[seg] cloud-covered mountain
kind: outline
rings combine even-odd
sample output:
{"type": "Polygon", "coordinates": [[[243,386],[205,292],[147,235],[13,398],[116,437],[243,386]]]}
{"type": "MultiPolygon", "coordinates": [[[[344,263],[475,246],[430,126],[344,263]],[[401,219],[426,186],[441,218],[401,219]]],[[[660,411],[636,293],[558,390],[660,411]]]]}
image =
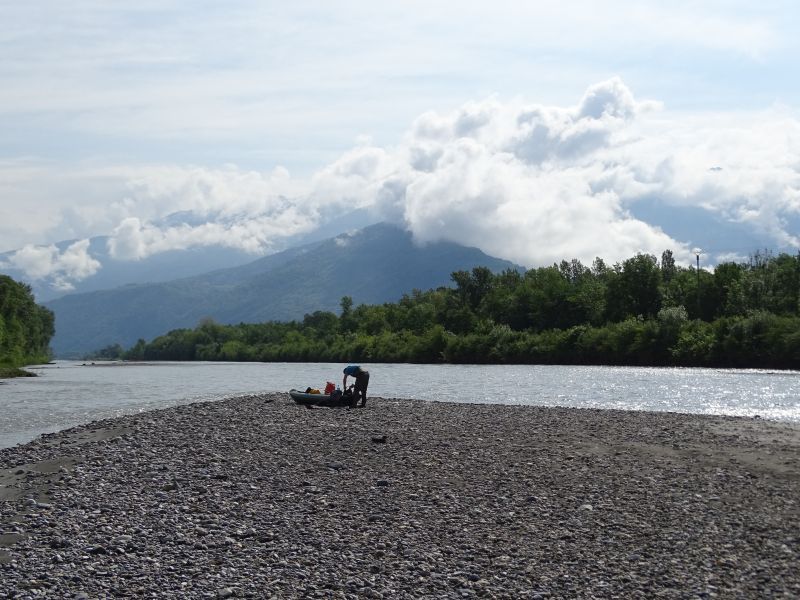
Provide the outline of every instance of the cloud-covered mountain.
{"type": "Polygon", "coordinates": [[[388,224],[377,224],[352,233],[290,249],[238,267],[216,271],[199,276],[161,283],[130,285],[110,290],[64,296],[46,304],[56,315],[56,334],[51,344],[57,356],[75,356],[115,343],[130,346],[139,338],[149,339],[175,328],[196,326],[202,319],[210,317],[221,323],[253,322],[296,319],[317,310],[337,311],[342,296],[351,296],[356,304],[394,301],[415,289],[427,289],[449,284],[452,271],[486,266],[495,271],[516,267],[513,263],[488,256],[476,248],[449,242],[438,242],[421,245],[414,243],[410,233],[388,224]]]}
{"type": "MultiPolygon", "coordinates": [[[[611,262],[642,252],[657,254],[671,248],[678,260],[692,261],[691,248],[702,247],[708,265],[731,255],[745,255],[761,247],[789,251],[800,248],[797,226],[800,219],[800,121],[790,111],[777,107],[761,112],[698,114],[671,113],[657,102],[638,99],[619,77],[589,86],[573,105],[549,105],[494,98],[468,103],[448,112],[425,112],[412,121],[396,145],[378,145],[365,138],[309,175],[294,176],[281,167],[261,172],[230,165],[222,167],[154,165],[58,168],[0,164],[0,180],[9,179],[24,202],[45,207],[63,190],[77,200],[43,218],[41,227],[69,231],[77,241],[67,247],[26,246],[5,260],[34,279],[49,278],[63,289],[91,278],[104,268],[91,251],[91,231],[106,231],[109,257],[119,261],[144,261],[165,253],[210,247],[264,255],[284,249],[303,236],[326,230],[326,222],[356,210],[403,226],[420,242],[466,240],[488,254],[530,267],[574,257],[589,263],[598,255],[611,262]],[[694,226],[701,222],[713,224],[712,228],[694,226]],[[166,218],[178,214],[193,218],[166,218]]],[[[13,223],[0,222],[0,237],[13,223]]]]}
{"type": "MultiPolygon", "coordinates": [[[[70,293],[82,293],[113,288],[129,284],[161,282],[198,275],[211,271],[250,263],[261,254],[248,251],[233,244],[189,244],[147,253],[139,257],[121,256],[116,251],[120,239],[107,236],[99,236],[88,239],[64,241],[48,246],[28,246],[21,249],[0,254],[0,272],[31,285],[38,302],[46,302],[70,293]]],[[[310,243],[374,223],[375,219],[368,212],[356,210],[330,219],[317,229],[309,233],[281,238],[278,243],[280,248],[310,243]]],[[[199,215],[189,211],[170,214],[152,225],[161,230],[208,227],[213,221],[213,215],[199,215]]]]}
{"type": "Polygon", "coordinates": [[[131,283],[156,282],[167,281],[180,277],[196,275],[212,270],[244,264],[253,260],[253,255],[236,249],[209,246],[167,251],[136,261],[114,259],[109,255],[106,236],[101,236],[80,242],[61,242],[47,248],[31,249],[0,254],[0,272],[30,284],[38,302],[45,302],[70,293],[83,293],[112,288],[131,283]],[[77,265],[87,265],[82,272],[76,270],[77,265]],[[67,262],[70,255],[74,259],[72,265],[67,262]]]}

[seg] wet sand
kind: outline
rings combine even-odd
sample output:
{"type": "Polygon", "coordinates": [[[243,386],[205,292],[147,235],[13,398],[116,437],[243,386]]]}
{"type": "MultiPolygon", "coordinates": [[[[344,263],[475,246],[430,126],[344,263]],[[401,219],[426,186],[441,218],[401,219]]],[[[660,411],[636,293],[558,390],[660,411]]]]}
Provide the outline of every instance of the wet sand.
{"type": "Polygon", "coordinates": [[[307,409],[294,405],[286,394],[268,394],[183,406],[89,424],[0,451],[0,597],[136,597],[559,598],[736,598],[800,596],[800,429],[796,426],[753,419],[638,412],[439,403],[372,398],[366,409],[307,409]]]}

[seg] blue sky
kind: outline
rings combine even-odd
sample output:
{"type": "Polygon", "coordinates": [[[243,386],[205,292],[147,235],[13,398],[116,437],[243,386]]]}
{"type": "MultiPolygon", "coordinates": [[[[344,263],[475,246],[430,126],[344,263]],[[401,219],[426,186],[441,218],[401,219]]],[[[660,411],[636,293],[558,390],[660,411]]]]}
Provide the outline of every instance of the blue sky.
{"type": "Polygon", "coordinates": [[[86,277],[99,267],[79,242],[68,255],[50,246],[55,241],[111,234],[115,255],[132,261],[168,249],[212,244],[240,247],[256,254],[280,249],[283,239],[321,227],[330,216],[362,207],[407,226],[420,241],[466,238],[486,251],[531,266],[567,257],[621,259],[637,251],[657,253],[668,246],[687,259],[693,246],[707,247],[709,261],[745,255],[757,244],[779,249],[796,249],[800,190],[800,80],[797,75],[799,9],[792,2],[425,2],[379,3],[122,1],[0,2],[0,90],[0,251],[23,249],[14,265],[43,276],[61,272],[64,281],[86,277]],[[696,218],[698,209],[715,232],[710,248],[696,228],[681,228],[681,218],[696,218]],[[165,215],[188,210],[204,218],[179,226],[161,224],[165,215]]]}

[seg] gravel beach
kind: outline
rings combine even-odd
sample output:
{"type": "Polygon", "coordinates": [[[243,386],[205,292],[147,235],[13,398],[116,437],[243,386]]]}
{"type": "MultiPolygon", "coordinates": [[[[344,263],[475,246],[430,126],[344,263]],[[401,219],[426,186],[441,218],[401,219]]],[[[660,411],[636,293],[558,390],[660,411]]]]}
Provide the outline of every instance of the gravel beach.
{"type": "Polygon", "coordinates": [[[184,406],[92,423],[0,451],[0,598],[94,598],[117,597],[220,598],[800,598],[800,427],[763,420],[660,413],[442,403],[372,398],[365,409],[308,409],[294,405],[287,394],[273,393],[184,406]]]}

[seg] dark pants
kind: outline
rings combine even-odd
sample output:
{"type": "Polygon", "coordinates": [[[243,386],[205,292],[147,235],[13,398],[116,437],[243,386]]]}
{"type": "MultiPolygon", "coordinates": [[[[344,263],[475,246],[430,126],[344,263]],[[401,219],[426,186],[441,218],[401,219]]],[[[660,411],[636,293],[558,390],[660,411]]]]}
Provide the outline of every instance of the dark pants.
{"type": "Polygon", "coordinates": [[[362,406],[365,406],[367,399],[367,389],[369,381],[369,372],[362,370],[360,374],[356,376],[356,379],[352,403],[353,406],[357,405],[360,397],[362,406]]]}

